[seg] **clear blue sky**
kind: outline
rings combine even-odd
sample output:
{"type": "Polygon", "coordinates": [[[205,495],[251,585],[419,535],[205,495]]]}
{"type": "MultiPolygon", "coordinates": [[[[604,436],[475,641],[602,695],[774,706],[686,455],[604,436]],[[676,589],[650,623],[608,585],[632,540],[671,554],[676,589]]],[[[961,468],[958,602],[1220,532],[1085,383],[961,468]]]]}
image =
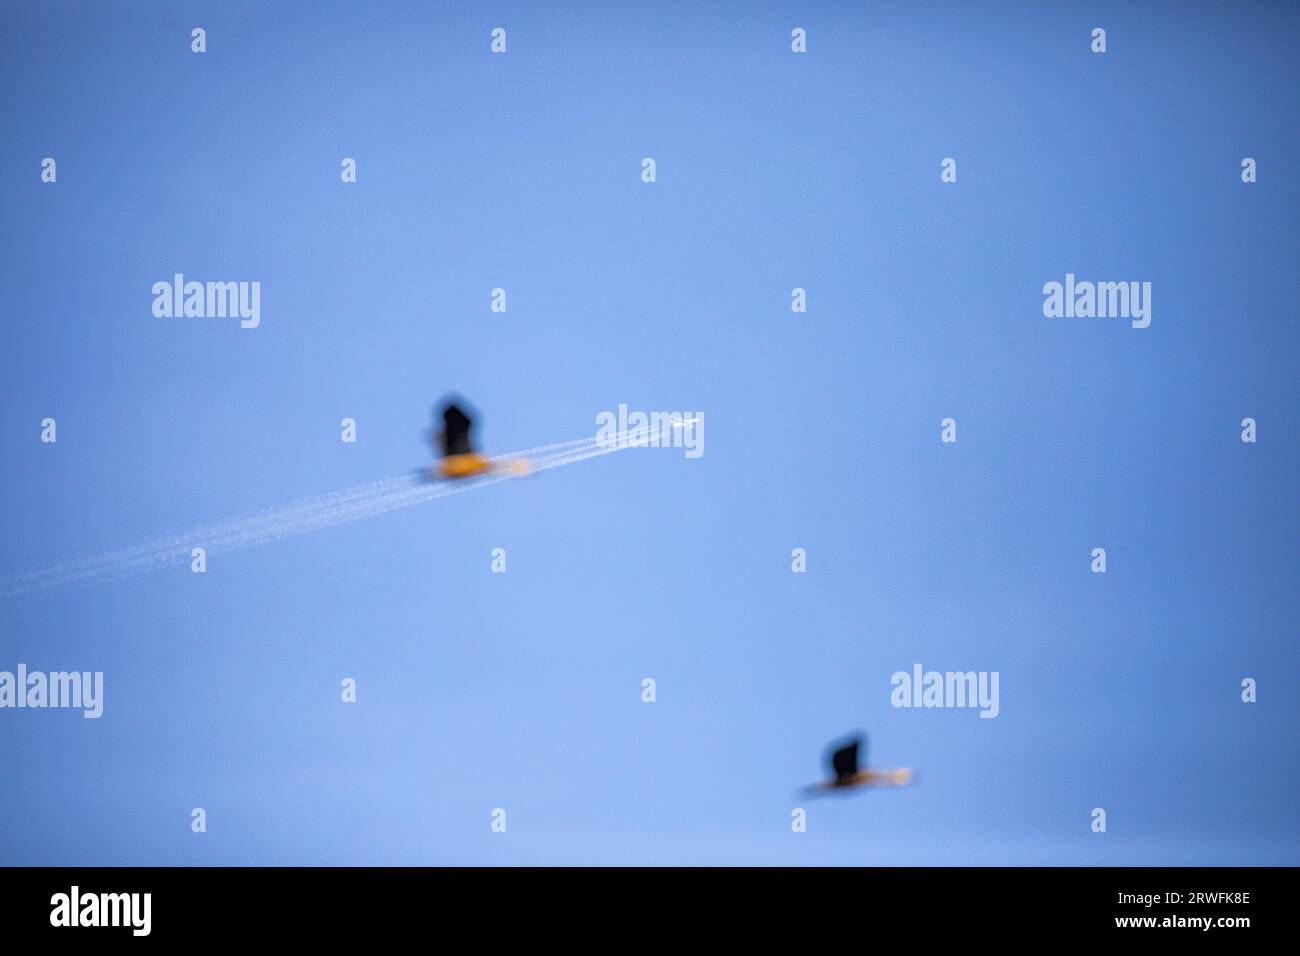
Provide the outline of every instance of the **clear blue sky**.
{"type": "Polygon", "coordinates": [[[417,468],[432,405],[453,388],[477,404],[492,452],[593,434],[603,409],[688,410],[706,414],[705,454],[627,452],[230,556],[0,608],[0,669],[104,670],[106,713],[0,711],[0,862],[21,864],[568,863],[1300,863],[1297,649],[1297,32],[1300,7],[1286,3],[904,4],[188,4],[6,3],[0,17],[0,460],[0,574],[14,573],[417,468]],[[1067,274],[1153,283],[1152,325],[1044,318],[1041,286],[1067,274]],[[874,762],[918,769],[913,788],[809,803],[796,790],[821,776],[824,745],[856,727],[869,731],[874,762]],[[195,279],[261,281],[262,325],[152,317],[150,285],[179,271],[195,279]],[[889,675],[913,665],[1001,673],[1001,714],[891,708],[889,675]],[[939,420],[957,418],[958,444],[939,443],[939,420]],[[505,56],[488,52],[493,26],[509,31],[505,56]],[[808,29],[808,54],[789,52],[793,27],[808,29]],[[357,158],[359,182],[340,183],[341,158],[357,158]],[[940,184],[939,162],[957,158],[958,183],[940,184]],[[358,443],[339,442],[342,417],[358,420],[358,443]],[[508,810],[507,834],[489,832],[491,808],[508,810]],[[794,286],[808,289],[808,314],[790,313],[794,286]],[[791,548],[807,549],[809,572],[790,573],[791,548]],[[489,572],[493,547],[508,549],[508,573],[489,572]],[[809,809],[808,833],[790,832],[794,806],[809,809]],[[208,833],[190,833],[191,808],[207,809],[208,833]],[[58,419],[57,445],[39,442],[44,417],[58,419]],[[1108,833],[1089,831],[1092,807],[1108,810],[1108,833]],[[207,28],[208,53],[190,52],[192,27],[207,28]],[[346,676],[359,681],[359,703],[339,703],[346,676]],[[1239,701],[1244,676],[1258,680],[1258,704],[1239,701]],[[508,289],[508,314],[488,311],[496,286],[508,289]],[[1108,53],[1089,52],[1094,26],[1108,30],[1108,53]],[[1244,416],[1258,419],[1257,444],[1239,441],[1244,416]],[[58,183],[39,182],[43,157],[57,159],[58,183]],[[1244,156],[1258,159],[1259,182],[1240,182],[1244,156]],[[1105,576],[1088,570],[1096,546],[1109,551],[1105,576]],[[639,181],[644,156],[657,159],[657,183],[639,181]],[[639,700],[645,676],[657,679],[658,703],[639,700]]]}

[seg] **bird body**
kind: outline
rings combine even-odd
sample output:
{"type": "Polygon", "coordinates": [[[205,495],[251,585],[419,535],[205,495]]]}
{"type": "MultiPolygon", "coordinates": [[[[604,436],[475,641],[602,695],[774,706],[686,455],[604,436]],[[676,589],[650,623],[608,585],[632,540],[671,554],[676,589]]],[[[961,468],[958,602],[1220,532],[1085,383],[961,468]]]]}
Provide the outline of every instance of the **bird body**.
{"type": "Polygon", "coordinates": [[[432,480],[470,478],[491,473],[514,475],[528,474],[531,470],[531,465],[526,459],[494,460],[476,450],[470,434],[474,423],[472,416],[454,401],[449,400],[444,403],[441,413],[443,428],[432,433],[435,447],[443,457],[428,473],[427,477],[432,480]]]}
{"type": "Polygon", "coordinates": [[[832,772],[831,778],[807,788],[807,793],[816,794],[870,787],[900,787],[909,785],[914,778],[911,768],[901,768],[885,770],[859,769],[860,755],[865,757],[866,745],[866,736],[857,736],[830,752],[828,762],[832,772]]]}

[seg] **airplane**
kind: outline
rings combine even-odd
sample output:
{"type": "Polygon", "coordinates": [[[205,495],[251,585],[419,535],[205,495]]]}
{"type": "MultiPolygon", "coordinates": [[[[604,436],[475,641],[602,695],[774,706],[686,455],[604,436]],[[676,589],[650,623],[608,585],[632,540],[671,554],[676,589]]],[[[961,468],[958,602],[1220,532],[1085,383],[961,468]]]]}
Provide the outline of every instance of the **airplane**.
{"type": "Polygon", "coordinates": [[[441,460],[428,471],[429,477],[435,479],[463,479],[491,473],[507,473],[513,475],[523,475],[531,472],[531,464],[525,459],[493,460],[474,449],[470,436],[473,420],[456,402],[448,400],[443,404],[441,415],[444,424],[442,430],[434,433],[435,447],[442,455],[441,460]]]}
{"type": "Polygon", "coordinates": [[[865,787],[900,787],[909,785],[914,778],[911,768],[901,768],[890,770],[859,769],[859,757],[865,758],[867,738],[863,735],[857,735],[828,753],[828,762],[833,775],[831,779],[823,781],[805,788],[805,794],[816,795],[833,792],[842,792],[865,787]]]}

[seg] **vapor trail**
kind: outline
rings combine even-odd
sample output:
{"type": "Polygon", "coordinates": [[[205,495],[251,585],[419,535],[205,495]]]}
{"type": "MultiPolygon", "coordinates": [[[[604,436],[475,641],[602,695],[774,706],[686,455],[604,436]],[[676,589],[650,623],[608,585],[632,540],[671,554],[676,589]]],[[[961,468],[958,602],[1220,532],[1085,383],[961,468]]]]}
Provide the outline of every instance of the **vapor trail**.
{"type": "MultiPolygon", "coordinates": [[[[432,481],[410,474],[292,502],[277,508],[212,524],[140,544],[65,562],[44,570],[19,574],[0,582],[0,600],[20,598],[119,578],[191,561],[191,548],[203,547],[207,555],[225,553],[384,513],[520,477],[505,470],[475,478],[432,481]]],[[[497,463],[520,457],[528,458],[536,473],[619,451],[630,446],[624,442],[601,446],[593,436],[539,447],[494,458],[497,463]]],[[[646,428],[623,435],[625,439],[639,438],[646,428]]]]}

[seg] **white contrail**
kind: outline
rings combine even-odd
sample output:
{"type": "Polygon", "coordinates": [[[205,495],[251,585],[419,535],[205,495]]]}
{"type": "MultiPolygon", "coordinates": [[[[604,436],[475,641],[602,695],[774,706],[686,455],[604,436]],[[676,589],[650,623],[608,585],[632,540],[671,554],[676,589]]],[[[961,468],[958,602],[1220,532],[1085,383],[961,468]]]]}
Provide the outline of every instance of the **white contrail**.
{"type": "MultiPolygon", "coordinates": [[[[278,508],[201,527],[188,532],[71,561],[40,571],[21,574],[0,582],[0,601],[123,577],[189,561],[192,547],[203,547],[207,555],[228,552],[375,515],[522,476],[504,469],[475,478],[432,481],[410,474],[293,502],[278,508]]],[[[593,437],[571,440],[493,458],[498,465],[516,458],[527,458],[536,473],[632,447],[625,440],[642,436],[643,428],[620,436],[624,441],[602,445],[593,437]]]]}

